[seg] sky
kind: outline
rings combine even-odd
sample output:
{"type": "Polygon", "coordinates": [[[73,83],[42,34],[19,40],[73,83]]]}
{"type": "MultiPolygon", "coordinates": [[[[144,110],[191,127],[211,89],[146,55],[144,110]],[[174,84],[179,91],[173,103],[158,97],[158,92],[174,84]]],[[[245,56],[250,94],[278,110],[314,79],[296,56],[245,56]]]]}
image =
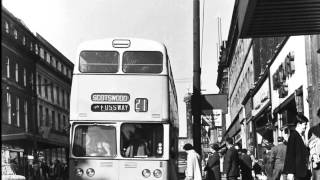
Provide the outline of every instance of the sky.
{"type": "MultiPolygon", "coordinates": [[[[103,38],[116,37],[135,37],[155,40],[164,43],[167,48],[171,62],[172,68],[177,90],[180,122],[180,129],[179,136],[186,136],[186,108],[183,98],[188,92],[192,92],[193,58],[193,0],[86,0],[2,0],[2,5],[10,11],[13,15],[22,20],[27,27],[33,32],[37,32],[55,47],[71,61],[75,60],[77,46],[83,41],[103,38]]],[[[217,72],[217,53],[218,33],[217,18],[221,17],[221,24],[222,40],[226,40],[228,34],[234,3],[235,0],[200,0],[201,42],[202,46],[201,51],[201,87],[203,94],[215,94],[219,92],[216,86],[217,72]]]]}

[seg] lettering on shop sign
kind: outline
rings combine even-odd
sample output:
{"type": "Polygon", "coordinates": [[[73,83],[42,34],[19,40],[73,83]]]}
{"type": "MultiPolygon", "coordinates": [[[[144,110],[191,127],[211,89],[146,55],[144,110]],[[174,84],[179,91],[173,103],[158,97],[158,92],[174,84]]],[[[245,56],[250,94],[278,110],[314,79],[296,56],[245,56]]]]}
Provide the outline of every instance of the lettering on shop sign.
{"type": "Polygon", "coordinates": [[[129,112],[130,108],[129,104],[92,104],[91,107],[91,111],[96,112],[129,112]]]}
{"type": "Polygon", "coordinates": [[[130,99],[130,95],[126,93],[94,93],[91,95],[91,99],[92,101],[101,102],[128,102],[130,99]]]}
{"type": "Polygon", "coordinates": [[[281,63],[281,64],[276,71],[272,76],[273,86],[273,90],[278,90],[279,98],[283,98],[287,96],[288,94],[288,86],[286,81],[293,75],[295,71],[294,56],[294,52],[290,52],[285,58],[284,62],[281,63]]]}

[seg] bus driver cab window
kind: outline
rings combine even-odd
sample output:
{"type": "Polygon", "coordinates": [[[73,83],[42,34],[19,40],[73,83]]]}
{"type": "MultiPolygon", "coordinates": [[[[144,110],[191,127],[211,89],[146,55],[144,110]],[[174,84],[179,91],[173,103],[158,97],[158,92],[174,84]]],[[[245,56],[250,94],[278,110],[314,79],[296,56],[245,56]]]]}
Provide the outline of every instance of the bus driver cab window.
{"type": "Polygon", "coordinates": [[[100,125],[77,125],[75,128],[75,132],[73,146],[73,154],[78,157],[108,157],[115,156],[116,154],[116,128],[112,126],[100,125]]]}

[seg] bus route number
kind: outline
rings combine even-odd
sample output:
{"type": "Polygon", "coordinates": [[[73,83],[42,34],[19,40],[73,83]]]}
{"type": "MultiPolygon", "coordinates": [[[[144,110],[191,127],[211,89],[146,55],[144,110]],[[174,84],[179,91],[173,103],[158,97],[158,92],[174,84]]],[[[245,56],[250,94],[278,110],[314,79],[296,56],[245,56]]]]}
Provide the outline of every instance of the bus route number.
{"type": "Polygon", "coordinates": [[[136,98],[135,101],[135,111],[138,112],[147,112],[148,110],[148,99],[144,98],[136,98]]]}

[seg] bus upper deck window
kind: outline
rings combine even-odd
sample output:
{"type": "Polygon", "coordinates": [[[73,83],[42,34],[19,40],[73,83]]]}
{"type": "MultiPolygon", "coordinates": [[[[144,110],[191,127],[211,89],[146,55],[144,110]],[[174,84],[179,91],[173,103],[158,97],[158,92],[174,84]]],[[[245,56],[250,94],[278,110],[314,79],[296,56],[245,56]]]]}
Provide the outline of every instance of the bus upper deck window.
{"type": "Polygon", "coordinates": [[[161,73],[163,69],[163,55],[161,52],[157,51],[125,51],[123,55],[123,63],[122,68],[123,72],[128,73],[161,73]]]}
{"type": "Polygon", "coordinates": [[[82,51],[80,54],[80,63],[79,68],[80,72],[91,73],[114,73],[118,72],[119,62],[119,53],[116,51],[82,51]]]}

